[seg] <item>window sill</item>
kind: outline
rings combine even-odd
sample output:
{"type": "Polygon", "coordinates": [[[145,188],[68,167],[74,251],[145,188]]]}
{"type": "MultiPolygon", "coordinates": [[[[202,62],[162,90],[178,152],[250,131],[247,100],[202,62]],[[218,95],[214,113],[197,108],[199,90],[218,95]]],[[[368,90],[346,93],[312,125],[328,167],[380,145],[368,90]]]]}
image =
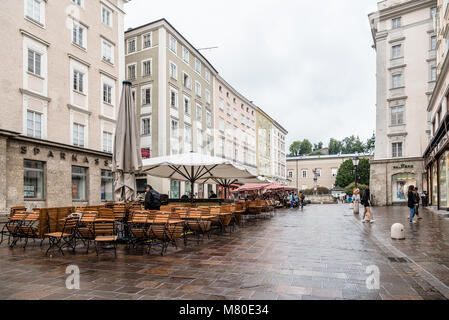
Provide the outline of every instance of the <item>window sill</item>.
{"type": "Polygon", "coordinates": [[[87,52],[87,48],[84,47],[72,41],[72,42],[71,44],[75,47],[85,52],[87,52]]]}
{"type": "Polygon", "coordinates": [[[76,90],[73,89],[73,92],[84,96],[88,96],[86,94],[80,91],[76,90]]]}
{"type": "Polygon", "coordinates": [[[72,202],[80,203],[84,203],[90,201],[88,200],[76,200],[72,199],[72,202]]]}
{"type": "Polygon", "coordinates": [[[103,101],[104,104],[106,105],[114,108],[115,106],[111,103],[103,101]]]}
{"type": "Polygon", "coordinates": [[[114,67],[115,66],[113,61],[109,61],[104,59],[101,59],[102,62],[112,67],[114,67]]]}
{"type": "Polygon", "coordinates": [[[26,20],[42,28],[43,29],[45,29],[45,25],[38,21],[28,16],[25,16],[25,20],[26,20]]]}
{"type": "Polygon", "coordinates": [[[27,202],[44,202],[47,200],[45,199],[36,199],[28,198],[24,198],[24,201],[27,202]]]}
{"type": "Polygon", "coordinates": [[[391,91],[393,90],[404,89],[405,87],[405,86],[402,86],[398,87],[388,89],[391,91]]]}
{"type": "Polygon", "coordinates": [[[38,75],[29,71],[27,71],[27,74],[42,80],[45,80],[45,78],[40,75],[38,75]]]}

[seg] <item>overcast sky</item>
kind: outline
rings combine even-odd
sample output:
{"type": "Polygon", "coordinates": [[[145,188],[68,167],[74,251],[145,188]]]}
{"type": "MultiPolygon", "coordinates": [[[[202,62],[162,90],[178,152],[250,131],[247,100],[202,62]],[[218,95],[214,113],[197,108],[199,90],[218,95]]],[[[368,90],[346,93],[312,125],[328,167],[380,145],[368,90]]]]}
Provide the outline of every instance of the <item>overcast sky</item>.
{"type": "Polygon", "coordinates": [[[316,1],[294,0],[230,0],[222,1],[200,0],[166,0],[162,1],[132,0],[126,7],[125,29],[138,26],[164,17],[197,48],[218,46],[218,49],[202,52],[226,80],[236,89],[263,109],[289,132],[287,142],[307,138],[314,143],[321,141],[327,144],[331,136],[340,139],[353,134],[358,135],[365,140],[371,137],[375,129],[375,56],[367,14],[375,10],[377,0],[326,0],[316,1]]]}

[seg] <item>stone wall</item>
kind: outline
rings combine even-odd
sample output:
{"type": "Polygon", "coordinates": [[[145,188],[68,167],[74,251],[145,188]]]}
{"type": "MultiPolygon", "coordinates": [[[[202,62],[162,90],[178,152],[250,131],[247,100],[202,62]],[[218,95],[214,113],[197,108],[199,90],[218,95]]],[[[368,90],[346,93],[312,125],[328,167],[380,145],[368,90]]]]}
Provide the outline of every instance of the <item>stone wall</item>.
{"type": "Polygon", "coordinates": [[[37,207],[50,207],[96,205],[101,204],[101,169],[111,170],[111,157],[104,154],[78,150],[38,143],[33,141],[11,139],[7,140],[7,145],[5,149],[4,145],[6,140],[0,138],[0,189],[0,209],[5,206],[7,211],[13,206],[25,206],[29,209],[37,207]],[[40,201],[29,201],[24,199],[24,160],[33,160],[45,162],[44,173],[45,199],[40,201]],[[88,201],[81,202],[77,201],[72,201],[72,166],[88,167],[88,201]],[[2,160],[6,157],[6,161],[2,160]]]}

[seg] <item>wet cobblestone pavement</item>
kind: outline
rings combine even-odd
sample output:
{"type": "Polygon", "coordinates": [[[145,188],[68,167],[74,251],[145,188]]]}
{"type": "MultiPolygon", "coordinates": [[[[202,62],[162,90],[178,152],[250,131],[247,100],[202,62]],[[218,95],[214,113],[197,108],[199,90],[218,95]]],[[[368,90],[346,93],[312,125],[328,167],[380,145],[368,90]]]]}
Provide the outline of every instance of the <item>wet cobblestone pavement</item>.
{"type": "Polygon", "coordinates": [[[395,299],[402,300],[449,299],[449,220],[429,211],[422,211],[423,220],[413,225],[407,223],[407,208],[374,208],[376,222],[372,224],[362,224],[359,216],[354,216],[346,205],[307,206],[303,212],[295,210],[278,210],[274,218],[253,222],[238,230],[232,235],[213,236],[202,244],[190,243],[188,248],[170,249],[165,257],[156,254],[148,255],[132,251],[128,253],[121,246],[115,261],[106,253],[98,259],[93,252],[86,256],[82,248],[74,255],[67,252],[65,256],[55,254],[52,259],[45,257],[46,242],[42,250],[37,243],[24,250],[20,246],[10,250],[4,242],[0,247],[0,299],[45,299],[49,300],[126,299],[207,299],[212,300],[241,299],[260,300],[361,299],[366,300],[395,299]],[[66,290],[66,268],[70,265],[77,265],[80,269],[81,289],[77,290],[66,290]],[[368,290],[366,267],[375,265],[380,269],[380,290],[368,290]],[[390,240],[390,226],[397,222],[404,223],[408,240],[396,241],[390,240]]]}

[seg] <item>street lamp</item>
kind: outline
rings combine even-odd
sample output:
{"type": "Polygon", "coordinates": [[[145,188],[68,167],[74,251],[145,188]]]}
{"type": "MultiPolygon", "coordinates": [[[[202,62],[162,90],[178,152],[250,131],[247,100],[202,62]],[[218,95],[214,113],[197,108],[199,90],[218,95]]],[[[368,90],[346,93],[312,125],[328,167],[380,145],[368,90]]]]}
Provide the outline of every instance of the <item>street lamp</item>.
{"type": "MultiPolygon", "coordinates": [[[[357,172],[360,159],[359,159],[358,155],[357,155],[353,157],[352,161],[354,166],[355,183],[355,187],[356,191],[358,189],[357,172]]],[[[354,200],[354,214],[359,214],[359,205],[360,195],[356,195],[354,192],[353,196],[354,200]]]]}
{"type": "Polygon", "coordinates": [[[315,194],[317,197],[318,193],[318,182],[317,184],[318,178],[318,170],[316,169],[313,170],[314,178],[314,188],[315,194]]]}

